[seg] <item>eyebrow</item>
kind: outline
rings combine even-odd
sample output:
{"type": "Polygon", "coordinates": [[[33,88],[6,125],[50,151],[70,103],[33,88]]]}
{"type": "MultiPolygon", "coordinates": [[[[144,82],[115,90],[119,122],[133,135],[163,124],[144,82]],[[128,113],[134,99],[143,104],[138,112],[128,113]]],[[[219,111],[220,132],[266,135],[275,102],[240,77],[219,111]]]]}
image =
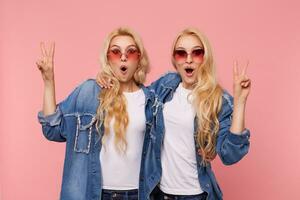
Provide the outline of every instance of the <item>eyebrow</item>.
{"type": "MultiPolygon", "coordinates": [[[[128,49],[129,47],[133,47],[137,48],[137,46],[135,45],[130,45],[125,48],[128,49]]],[[[114,45],[109,48],[116,47],[121,48],[121,47],[117,45],[114,45]]]]}
{"type": "MultiPolygon", "coordinates": [[[[204,47],[200,46],[195,46],[191,49],[194,49],[199,48],[204,49],[204,47]]],[[[177,49],[186,49],[183,47],[176,47],[178,48],[174,48],[177,49]]]]}

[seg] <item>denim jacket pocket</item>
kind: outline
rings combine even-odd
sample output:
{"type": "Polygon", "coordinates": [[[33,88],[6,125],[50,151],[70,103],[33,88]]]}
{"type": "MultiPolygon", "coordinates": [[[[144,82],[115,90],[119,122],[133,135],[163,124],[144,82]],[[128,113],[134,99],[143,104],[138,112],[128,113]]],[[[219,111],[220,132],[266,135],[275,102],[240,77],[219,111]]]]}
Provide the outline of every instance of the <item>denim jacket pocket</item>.
{"type": "Polygon", "coordinates": [[[96,116],[93,114],[81,114],[77,115],[77,125],[76,130],[74,147],[74,151],[80,153],[84,153],[88,154],[90,150],[91,142],[91,138],[93,129],[93,125],[94,125],[96,120],[96,116]]]}

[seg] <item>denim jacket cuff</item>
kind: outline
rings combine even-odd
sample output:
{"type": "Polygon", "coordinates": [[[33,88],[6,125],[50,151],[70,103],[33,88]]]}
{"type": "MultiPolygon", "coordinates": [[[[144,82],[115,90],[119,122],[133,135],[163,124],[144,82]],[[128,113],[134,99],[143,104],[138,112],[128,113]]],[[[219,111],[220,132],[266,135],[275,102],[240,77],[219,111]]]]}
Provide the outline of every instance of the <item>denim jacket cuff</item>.
{"type": "Polygon", "coordinates": [[[43,124],[47,123],[45,124],[50,124],[50,126],[54,126],[59,125],[61,121],[61,117],[62,113],[60,109],[59,110],[59,106],[57,106],[56,111],[52,114],[45,116],[42,111],[39,111],[38,113],[38,117],[39,123],[43,124]]]}
{"type": "Polygon", "coordinates": [[[229,129],[229,133],[228,137],[229,141],[230,141],[235,144],[243,144],[247,143],[250,137],[250,132],[247,128],[243,130],[242,133],[236,134],[238,133],[232,133],[229,129]]]}

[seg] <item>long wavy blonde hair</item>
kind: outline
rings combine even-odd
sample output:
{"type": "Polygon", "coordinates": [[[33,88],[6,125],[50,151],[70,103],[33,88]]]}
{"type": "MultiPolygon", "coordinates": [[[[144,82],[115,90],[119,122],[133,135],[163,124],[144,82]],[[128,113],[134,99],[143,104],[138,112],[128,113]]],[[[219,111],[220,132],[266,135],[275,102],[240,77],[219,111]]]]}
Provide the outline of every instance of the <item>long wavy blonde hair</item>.
{"type": "MultiPolygon", "coordinates": [[[[202,160],[201,164],[206,165],[217,156],[216,147],[217,136],[219,129],[218,113],[220,112],[222,104],[222,95],[223,89],[218,83],[216,77],[216,70],[211,47],[208,40],[204,34],[197,29],[193,28],[186,28],[178,34],[174,41],[172,49],[172,54],[175,50],[176,44],[179,38],[185,35],[191,35],[196,36],[200,40],[203,45],[204,51],[204,56],[203,61],[199,67],[197,76],[197,80],[191,94],[192,96],[192,103],[196,111],[197,121],[198,125],[197,136],[196,140],[199,146],[198,153],[202,156],[202,160]]],[[[172,61],[172,62],[176,69],[176,64],[174,59],[172,55],[172,61]]]]}
{"type": "Polygon", "coordinates": [[[122,93],[119,80],[115,77],[111,67],[107,58],[107,55],[112,39],[117,36],[130,36],[134,41],[140,53],[137,71],[134,74],[133,78],[136,84],[139,85],[145,83],[146,75],[149,71],[149,64],[148,57],[143,45],[141,38],[131,29],[127,27],[119,27],[113,31],[108,35],[104,41],[103,50],[100,57],[100,63],[102,67],[102,74],[111,80],[114,86],[110,89],[103,89],[98,96],[100,103],[97,109],[97,123],[96,128],[100,127],[101,123],[104,123],[104,135],[102,139],[103,145],[110,131],[110,122],[114,117],[114,124],[113,126],[115,134],[115,144],[119,152],[125,152],[127,147],[126,134],[125,136],[126,131],[129,121],[129,119],[126,107],[126,101],[125,97],[122,93]]]}

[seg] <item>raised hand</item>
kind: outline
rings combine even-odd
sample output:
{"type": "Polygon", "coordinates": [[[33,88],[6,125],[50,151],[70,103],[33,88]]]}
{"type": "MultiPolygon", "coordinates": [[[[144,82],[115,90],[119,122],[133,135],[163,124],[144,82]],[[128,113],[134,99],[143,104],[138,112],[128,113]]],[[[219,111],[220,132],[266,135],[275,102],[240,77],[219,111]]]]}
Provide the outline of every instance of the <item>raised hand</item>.
{"type": "Polygon", "coordinates": [[[248,77],[246,73],[249,62],[248,60],[247,63],[244,67],[240,68],[237,61],[234,61],[233,72],[233,80],[234,78],[233,91],[234,99],[240,102],[244,102],[246,101],[250,91],[251,85],[251,81],[248,77]]]}
{"type": "Polygon", "coordinates": [[[102,88],[106,88],[108,89],[112,87],[114,85],[111,82],[110,78],[106,76],[105,76],[103,72],[99,72],[97,75],[96,80],[97,84],[102,88]]]}
{"type": "Polygon", "coordinates": [[[46,48],[44,42],[41,42],[40,45],[41,52],[42,56],[41,57],[36,63],[38,68],[41,72],[44,82],[51,81],[55,80],[54,79],[54,60],[55,44],[56,43],[52,42],[49,48],[46,48]]]}
{"type": "Polygon", "coordinates": [[[54,59],[55,43],[53,42],[48,49],[45,46],[44,42],[41,42],[40,45],[42,55],[40,59],[36,62],[38,68],[41,72],[43,80],[44,80],[44,88],[43,109],[43,114],[46,116],[54,113],[56,109],[55,87],[54,74],[54,59]]]}

